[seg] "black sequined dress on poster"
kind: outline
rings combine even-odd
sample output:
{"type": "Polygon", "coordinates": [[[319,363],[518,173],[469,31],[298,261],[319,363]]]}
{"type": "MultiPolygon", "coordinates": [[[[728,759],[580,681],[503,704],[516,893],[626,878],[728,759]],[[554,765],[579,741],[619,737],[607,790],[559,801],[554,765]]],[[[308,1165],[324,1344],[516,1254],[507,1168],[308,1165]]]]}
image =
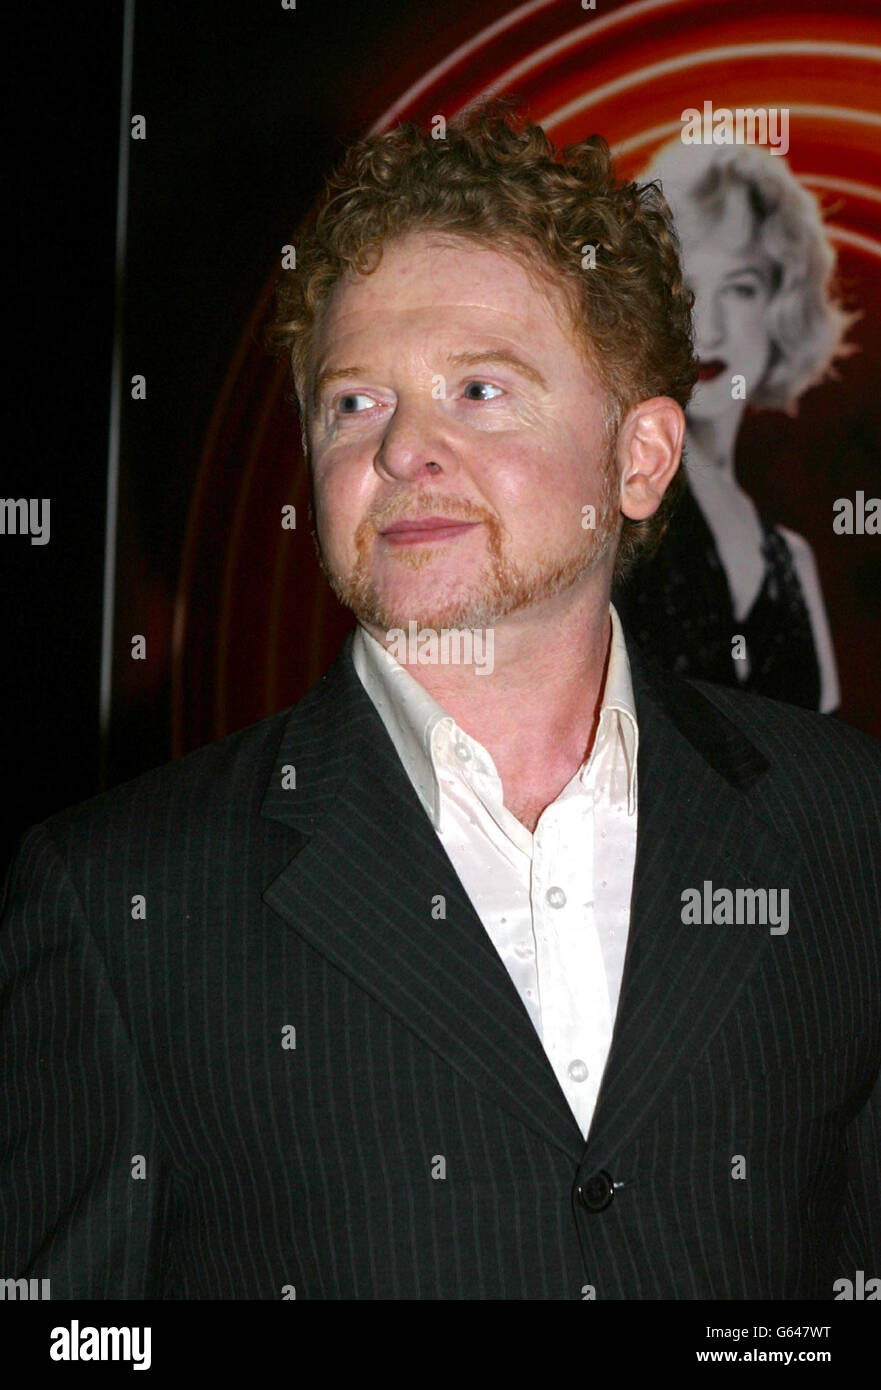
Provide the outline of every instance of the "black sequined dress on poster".
{"type": "Polygon", "coordinates": [[[820,709],[821,675],[809,614],[788,543],[779,531],[761,519],[764,535],[762,548],[766,564],[763,584],[747,616],[736,621],[728,582],[711,531],[690,488],[686,487],[656,555],[635,567],[612,595],[618,614],[642,649],[660,664],[676,673],[747,690],[807,708],[820,709]],[[750,674],[739,680],[731,647],[736,636],[745,638],[750,674]]]}

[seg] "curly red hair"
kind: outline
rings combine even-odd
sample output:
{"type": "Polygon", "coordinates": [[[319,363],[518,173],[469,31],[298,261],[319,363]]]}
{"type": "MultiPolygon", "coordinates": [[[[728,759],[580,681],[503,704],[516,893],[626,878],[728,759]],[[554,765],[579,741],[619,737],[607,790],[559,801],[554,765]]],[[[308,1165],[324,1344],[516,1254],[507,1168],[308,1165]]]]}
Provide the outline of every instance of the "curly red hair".
{"type": "MultiPolygon", "coordinates": [[[[657,183],[617,182],[607,142],[597,134],[558,152],[542,129],[517,112],[508,98],[491,98],[474,104],[449,123],[441,139],[408,123],[351,144],[299,231],[296,269],[282,273],[270,343],[289,358],[305,444],[310,413],[315,328],[337,282],[349,272],[367,275],[378,266],[384,245],[409,232],[426,231],[471,239],[516,258],[545,292],[556,291],[578,340],[607,393],[606,435],[611,449],[626,411],[643,399],[669,395],[685,409],[697,378],[691,316],[693,296],[683,283],[677,237],[669,209],[657,183]]],[[[625,517],[616,556],[615,579],[620,579],[638,554],[656,549],[682,486],[678,472],[654,516],[635,523],[625,517]]]]}

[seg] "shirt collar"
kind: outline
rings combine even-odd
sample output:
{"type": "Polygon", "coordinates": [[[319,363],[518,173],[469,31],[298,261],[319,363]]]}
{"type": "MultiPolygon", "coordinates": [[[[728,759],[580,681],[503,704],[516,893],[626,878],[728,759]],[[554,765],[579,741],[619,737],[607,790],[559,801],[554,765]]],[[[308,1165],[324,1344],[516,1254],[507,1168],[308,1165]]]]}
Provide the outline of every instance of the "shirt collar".
{"type": "MultiPolygon", "coordinates": [[[[435,828],[440,826],[440,785],[432,754],[432,736],[436,728],[445,721],[450,735],[468,736],[460,731],[454,720],[372,634],[359,624],[354,635],[352,653],[355,670],[382,720],[421,801],[435,828]]],[[[635,807],[638,728],[629,660],[620,620],[614,606],[609,604],[612,630],[608,665],[594,751],[602,738],[609,736],[614,712],[627,766],[628,784],[628,813],[632,815],[635,807]]],[[[583,779],[589,765],[589,759],[581,770],[583,779]]]]}
{"type": "Polygon", "coordinates": [[[618,725],[627,767],[628,789],[628,814],[633,815],[636,804],[636,780],[639,733],[630,666],[622,625],[614,605],[610,604],[612,631],[609,659],[600,716],[600,724],[611,717],[609,711],[618,711],[618,725]]]}
{"type": "Polygon", "coordinates": [[[440,826],[440,786],[431,754],[431,739],[435,728],[445,720],[451,731],[456,729],[455,721],[373,635],[359,623],[353,639],[352,656],[356,672],[382,720],[421,801],[435,828],[440,826]]]}

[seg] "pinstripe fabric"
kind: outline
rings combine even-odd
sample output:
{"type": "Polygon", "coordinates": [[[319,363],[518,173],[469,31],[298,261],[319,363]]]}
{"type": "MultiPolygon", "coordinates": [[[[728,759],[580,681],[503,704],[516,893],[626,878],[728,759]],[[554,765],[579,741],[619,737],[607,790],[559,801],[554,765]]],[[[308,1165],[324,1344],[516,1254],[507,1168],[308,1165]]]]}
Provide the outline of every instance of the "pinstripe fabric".
{"type": "Polygon", "coordinates": [[[638,849],[628,953],[612,1047],[586,1145],[519,998],[436,837],[352,666],[350,637],[331,670],[298,706],[49,819],[25,834],[10,872],[0,939],[2,998],[2,1230],[0,1276],[51,1277],[53,1298],[273,1299],[298,1298],[580,1299],[587,1284],[602,1298],[832,1298],[835,1278],[881,1273],[881,1145],[880,744],[826,717],[654,672],[628,642],[640,728],[638,849]],[[790,931],[773,937],[766,926],[683,925],[680,893],[701,883],[790,889],[790,931]],[[575,1185],[604,1169],[619,1186],[605,1210],[587,1211],[573,1196],[575,1185]],[[431,914],[437,894],[446,900],[445,920],[431,914]],[[297,789],[284,788],[283,769],[294,767],[297,789]],[[730,1176],[740,1154],[746,1177],[730,1176]],[[147,917],[132,916],[141,893],[147,917]]]}

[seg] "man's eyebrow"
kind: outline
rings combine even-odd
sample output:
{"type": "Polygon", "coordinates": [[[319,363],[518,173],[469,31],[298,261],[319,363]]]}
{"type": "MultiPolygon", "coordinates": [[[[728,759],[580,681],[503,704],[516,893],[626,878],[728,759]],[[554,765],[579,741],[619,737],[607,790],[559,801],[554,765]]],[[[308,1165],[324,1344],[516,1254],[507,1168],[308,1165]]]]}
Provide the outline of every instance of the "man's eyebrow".
{"type": "Polygon", "coordinates": [[[368,376],[367,369],[359,366],[325,368],[319,373],[313,384],[312,392],[313,402],[317,402],[319,396],[324,387],[333,381],[349,377],[368,376]]]}
{"type": "MultiPolygon", "coordinates": [[[[449,356],[448,361],[455,366],[474,366],[485,364],[506,365],[513,368],[542,389],[548,391],[547,382],[538,370],[512,350],[503,348],[488,348],[463,351],[449,356]]],[[[369,375],[368,369],[360,366],[327,367],[318,374],[313,387],[313,400],[317,401],[322,390],[333,381],[342,379],[369,375]]]]}
{"type": "Polygon", "coordinates": [[[483,364],[506,365],[514,369],[544,390],[548,390],[547,383],[539,370],[510,349],[500,348],[485,348],[465,351],[451,355],[448,359],[454,366],[475,366],[483,364]]]}

